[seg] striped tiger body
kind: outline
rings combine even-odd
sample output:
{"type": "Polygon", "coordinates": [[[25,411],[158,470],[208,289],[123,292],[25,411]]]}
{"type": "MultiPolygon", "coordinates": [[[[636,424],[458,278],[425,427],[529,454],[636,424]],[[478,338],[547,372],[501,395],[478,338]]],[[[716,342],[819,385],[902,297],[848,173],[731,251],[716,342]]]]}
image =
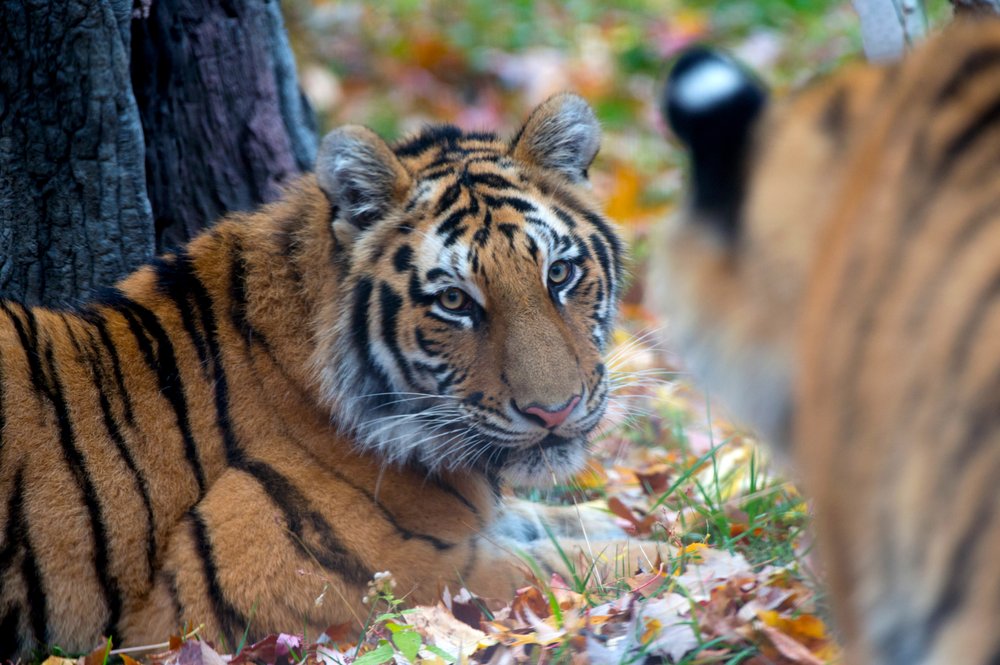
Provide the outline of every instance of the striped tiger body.
{"type": "Polygon", "coordinates": [[[746,419],[788,450],[815,504],[819,540],[838,621],[853,663],[962,665],[1000,663],[1000,227],[1000,23],[985,20],[974,25],[954,25],[893,67],[857,66],[809,88],[784,103],[767,106],[762,88],[730,59],[705,50],[689,53],[673,70],[664,101],[665,112],[692,156],[692,183],[688,213],[665,226],[653,277],[670,287],[654,294],[655,305],[669,316],[677,342],[698,372],[746,419]]]}
{"type": "Polygon", "coordinates": [[[71,650],[90,649],[103,634],[130,645],[160,641],[186,620],[207,625],[202,634],[235,642],[249,625],[251,635],[306,628],[311,634],[361,613],[360,599],[375,571],[392,570],[401,596],[433,601],[442,582],[463,583],[483,595],[509,595],[524,577],[511,541],[556,568],[559,554],[545,540],[542,515],[522,507],[504,512],[498,489],[507,482],[547,483],[581,468],[587,436],[605,410],[609,381],[601,357],[616,306],[622,245],[590,195],[585,173],[598,148],[599,130],[590,108],[580,98],[560,95],[538,108],[511,142],[447,127],[431,128],[391,147],[363,127],[340,128],[324,140],[314,173],[292,186],[283,199],[254,213],[230,215],[178,252],[141,269],[85,306],[62,312],[0,302],[0,659],[17,657],[46,642],[71,650]]]}

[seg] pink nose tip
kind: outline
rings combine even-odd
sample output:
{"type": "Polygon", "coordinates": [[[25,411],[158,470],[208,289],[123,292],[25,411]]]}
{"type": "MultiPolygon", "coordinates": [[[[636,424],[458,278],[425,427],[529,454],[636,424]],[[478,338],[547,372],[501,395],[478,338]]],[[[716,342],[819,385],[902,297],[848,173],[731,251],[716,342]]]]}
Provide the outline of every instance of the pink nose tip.
{"type": "Polygon", "coordinates": [[[580,396],[576,395],[570,399],[566,405],[554,411],[548,410],[543,407],[534,404],[522,410],[522,412],[540,419],[546,428],[552,429],[563,423],[580,400],[580,396]]]}

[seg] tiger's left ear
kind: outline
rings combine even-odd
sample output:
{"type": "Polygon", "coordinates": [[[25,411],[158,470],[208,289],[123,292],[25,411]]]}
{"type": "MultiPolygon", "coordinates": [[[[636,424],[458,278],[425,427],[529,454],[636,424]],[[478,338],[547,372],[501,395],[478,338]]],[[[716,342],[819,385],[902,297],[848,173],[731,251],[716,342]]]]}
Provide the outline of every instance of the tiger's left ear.
{"type": "Polygon", "coordinates": [[[584,182],[587,178],[587,171],[600,148],[601,132],[599,124],[591,108],[581,97],[567,93],[552,97],[535,109],[513,140],[510,153],[517,161],[560,172],[574,182],[584,182]]]}

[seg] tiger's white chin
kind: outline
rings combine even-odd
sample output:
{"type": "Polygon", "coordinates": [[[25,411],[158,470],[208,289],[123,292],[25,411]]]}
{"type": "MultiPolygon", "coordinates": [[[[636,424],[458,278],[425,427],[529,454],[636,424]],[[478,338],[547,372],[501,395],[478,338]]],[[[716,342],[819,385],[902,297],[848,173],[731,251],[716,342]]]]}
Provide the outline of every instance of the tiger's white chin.
{"type": "Polygon", "coordinates": [[[584,469],[586,461],[586,453],[585,438],[567,439],[557,445],[544,445],[538,444],[524,448],[510,454],[504,463],[500,474],[505,484],[523,487],[548,487],[566,480],[584,469]]]}

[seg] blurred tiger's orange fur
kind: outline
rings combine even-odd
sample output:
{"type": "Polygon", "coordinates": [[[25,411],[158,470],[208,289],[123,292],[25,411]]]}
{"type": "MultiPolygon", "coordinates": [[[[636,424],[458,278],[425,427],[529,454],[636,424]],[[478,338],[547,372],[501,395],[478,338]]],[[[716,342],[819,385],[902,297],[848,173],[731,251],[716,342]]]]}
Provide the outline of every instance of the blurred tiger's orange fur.
{"type": "MultiPolygon", "coordinates": [[[[751,124],[746,153],[731,156],[741,189],[723,217],[695,205],[668,226],[658,244],[653,279],[667,286],[653,295],[689,361],[739,414],[788,450],[814,502],[819,539],[839,625],[849,649],[848,662],[911,665],[971,665],[1000,662],[1000,274],[1000,22],[987,20],[974,24],[954,25],[894,66],[853,66],[767,109],[751,124]]],[[[666,108],[693,127],[706,115],[697,96],[678,98],[676,86],[666,108]]],[[[718,94],[715,110],[725,116],[727,101],[718,94]]]]}

